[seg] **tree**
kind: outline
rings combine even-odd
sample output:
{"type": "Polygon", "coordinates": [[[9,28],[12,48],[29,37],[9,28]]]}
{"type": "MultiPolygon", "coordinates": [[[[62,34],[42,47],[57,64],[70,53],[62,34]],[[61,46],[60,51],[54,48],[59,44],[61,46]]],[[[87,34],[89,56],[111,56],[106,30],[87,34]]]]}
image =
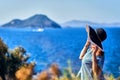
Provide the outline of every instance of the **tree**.
{"type": "Polygon", "coordinates": [[[6,44],[4,43],[3,42],[1,38],[0,39],[0,75],[2,79],[3,80],[5,80],[6,67],[6,55],[8,48],[6,44]]]}
{"type": "MultiPolygon", "coordinates": [[[[27,67],[32,66],[30,72],[31,70],[31,75],[35,64],[36,63],[27,63],[28,58],[29,60],[29,55],[26,54],[26,51],[23,47],[19,46],[15,48],[12,50],[8,49],[7,45],[0,39],[0,76],[2,79],[3,80],[16,80],[16,78],[15,73],[19,70],[25,66],[27,70],[27,67]]],[[[23,73],[18,73],[21,74],[23,73]]]]}
{"type": "Polygon", "coordinates": [[[20,69],[20,67],[25,65],[26,63],[27,65],[26,61],[27,61],[29,57],[26,53],[25,49],[21,47],[16,47],[16,48],[12,50],[8,50],[7,61],[7,76],[10,80],[10,78],[15,78],[15,72],[20,69]]]}

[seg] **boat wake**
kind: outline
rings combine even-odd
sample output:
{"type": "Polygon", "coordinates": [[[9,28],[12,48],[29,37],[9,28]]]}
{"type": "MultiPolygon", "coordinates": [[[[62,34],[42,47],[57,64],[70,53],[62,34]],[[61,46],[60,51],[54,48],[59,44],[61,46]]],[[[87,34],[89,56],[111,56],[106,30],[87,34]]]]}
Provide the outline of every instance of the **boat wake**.
{"type": "Polygon", "coordinates": [[[37,28],[39,29],[33,29],[34,32],[43,32],[45,30],[41,28],[37,28]]]}

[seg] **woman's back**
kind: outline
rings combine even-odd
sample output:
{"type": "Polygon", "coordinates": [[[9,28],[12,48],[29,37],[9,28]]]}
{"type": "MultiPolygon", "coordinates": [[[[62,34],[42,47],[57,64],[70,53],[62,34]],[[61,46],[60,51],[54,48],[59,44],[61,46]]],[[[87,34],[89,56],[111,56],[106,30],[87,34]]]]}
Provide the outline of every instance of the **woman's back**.
{"type": "MultiPolygon", "coordinates": [[[[80,72],[77,74],[80,75],[81,78],[81,80],[93,80],[93,72],[92,72],[92,50],[90,48],[87,51],[82,60],[82,65],[81,66],[80,72]]],[[[103,63],[104,63],[104,56],[98,56],[96,57],[97,58],[97,62],[99,67],[100,67],[100,69],[102,69],[103,66],[103,63]]],[[[104,80],[103,74],[102,73],[99,76],[100,76],[99,80],[104,80]]],[[[102,71],[102,70],[101,70],[102,71]]]]}

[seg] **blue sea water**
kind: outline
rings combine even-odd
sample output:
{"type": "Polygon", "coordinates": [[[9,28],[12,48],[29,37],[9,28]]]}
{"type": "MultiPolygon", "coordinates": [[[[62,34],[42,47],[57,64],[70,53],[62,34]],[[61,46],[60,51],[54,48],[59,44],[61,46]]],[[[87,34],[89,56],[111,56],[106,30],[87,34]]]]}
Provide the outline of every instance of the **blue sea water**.
{"type": "MultiPolygon", "coordinates": [[[[36,61],[37,65],[36,63],[35,71],[38,72],[45,69],[52,63],[57,63],[61,69],[67,67],[68,63],[67,63],[69,59],[71,62],[71,64],[74,72],[76,73],[79,71],[81,63],[81,60],[79,60],[79,54],[85,43],[87,38],[85,29],[83,28],[73,28],[55,29],[44,29],[44,31],[40,31],[36,29],[22,29],[4,28],[0,28],[0,36],[5,43],[7,44],[10,49],[12,49],[17,46],[21,46],[25,48],[27,52],[31,57],[30,57],[29,61],[36,61]]],[[[116,77],[120,76],[120,28],[105,28],[106,31],[108,36],[107,35],[107,39],[103,42],[103,46],[105,53],[104,73],[111,73],[116,77]]]]}

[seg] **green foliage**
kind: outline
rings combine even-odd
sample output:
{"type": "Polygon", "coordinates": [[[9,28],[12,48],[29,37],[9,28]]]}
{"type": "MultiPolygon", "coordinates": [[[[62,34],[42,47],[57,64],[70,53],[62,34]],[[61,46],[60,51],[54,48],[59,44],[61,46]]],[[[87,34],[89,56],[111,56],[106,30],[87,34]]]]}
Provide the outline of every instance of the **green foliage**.
{"type": "Polygon", "coordinates": [[[25,65],[29,63],[25,62],[29,59],[29,55],[26,54],[26,50],[25,49],[21,47],[17,47],[12,50],[8,49],[7,45],[0,39],[0,78],[1,76],[2,80],[6,80],[7,79],[8,80],[15,80],[15,75],[16,71],[20,69],[20,67],[24,66],[25,65]],[[6,79],[4,78],[6,77],[6,79]]]}
{"type": "Polygon", "coordinates": [[[7,72],[10,77],[15,77],[15,73],[21,66],[25,65],[27,60],[28,60],[29,56],[25,54],[26,52],[24,48],[20,47],[16,47],[16,48],[12,50],[8,50],[7,61],[7,72]]]}
{"type": "Polygon", "coordinates": [[[107,80],[120,80],[119,78],[117,79],[115,79],[113,75],[111,74],[112,75],[107,76],[109,75],[104,75],[105,79],[107,80]]]}
{"type": "Polygon", "coordinates": [[[120,76],[119,76],[115,78],[113,74],[109,74],[108,76],[108,74],[104,74],[105,80],[120,80],[120,76]]]}
{"type": "Polygon", "coordinates": [[[6,62],[7,64],[6,59],[6,57],[5,56],[7,52],[8,47],[7,46],[4,42],[3,44],[3,42],[0,37],[0,75],[3,80],[5,80],[6,67],[6,62]]]}
{"type": "Polygon", "coordinates": [[[69,59],[68,61],[68,67],[63,70],[63,74],[60,78],[59,80],[81,80],[79,79],[81,78],[77,77],[76,76],[72,71],[71,63],[69,59]]]}
{"type": "Polygon", "coordinates": [[[8,47],[7,46],[5,43],[4,44],[1,38],[0,39],[0,55],[4,56],[7,52],[8,47]]]}

